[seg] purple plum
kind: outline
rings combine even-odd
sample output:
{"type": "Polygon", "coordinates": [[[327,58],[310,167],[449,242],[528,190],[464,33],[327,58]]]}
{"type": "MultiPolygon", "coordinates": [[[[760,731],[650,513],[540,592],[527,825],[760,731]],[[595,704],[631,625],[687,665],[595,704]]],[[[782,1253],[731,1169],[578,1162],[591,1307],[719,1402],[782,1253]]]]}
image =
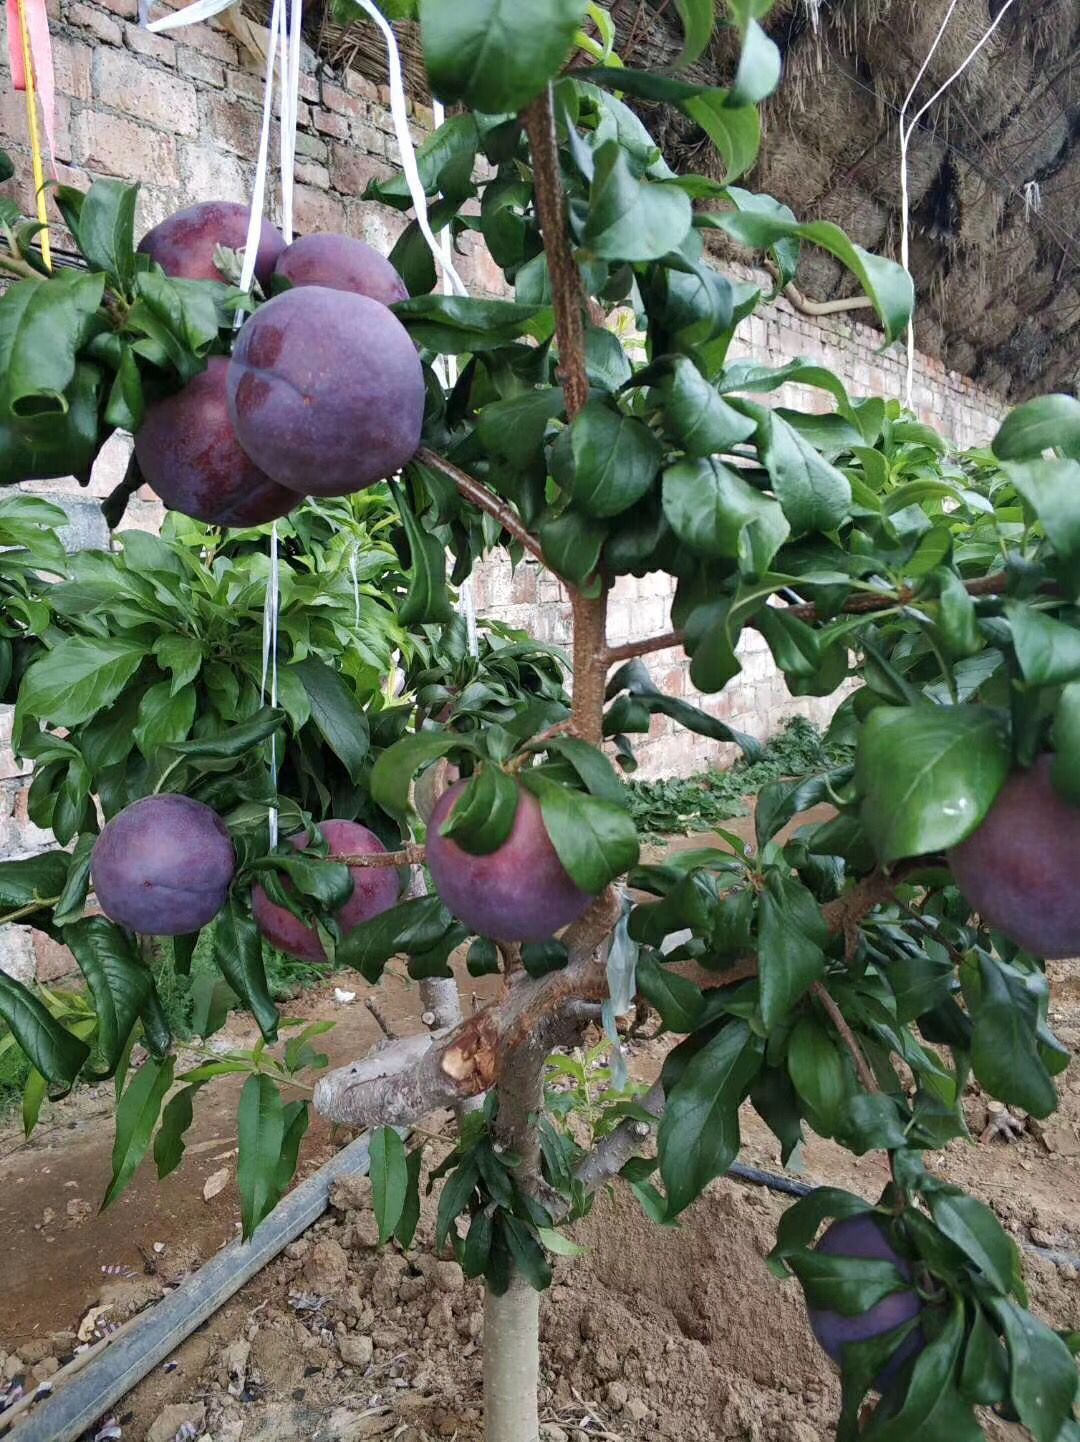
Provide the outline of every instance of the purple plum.
{"type": "Polygon", "coordinates": [[[425,400],[423,372],[417,351],[403,326],[385,306],[367,297],[319,286],[301,286],[283,293],[259,308],[240,330],[228,369],[229,410],[240,444],[255,463],[277,482],[301,493],[321,496],[349,494],[394,474],[412,457],[419,445],[425,400]]]}
{"type": "Polygon", "coordinates": [[[235,869],[235,854],[229,831],[218,815],[203,803],[175,793],[142,798],[109,820],[95,843],[91,860],[91,882],[99,904],[110,919],[134,931],[150,935],[183,935],[196,932],[213,919],[225,904],[235,869]]]}
{"type": "MultiPolygon", "coordinates": [[[[172,278],[225,281],[224,277],[213,262],[217,246],[240,251],[245,246],[250,212],[248,207],[235,202],[211,201],[197,204],[171,215],[144,235],[138,246],[140,252],[148,255],[172,278]]],[[[254,275],[264,290],[268,289],[275,264],[285,247],[284,240],[276,228],[264,219],[261,227],[254,275]]]]}
{"type": "Polygon", "coordinates": [[[947,854],[954,878],[967,901],[987,922],[1040,960],[1080,957],[1080,809],[1068,803],[1052,786],[1053,755],[1043,754],[1029,770],[1014,772],[1006,781],[979,828],[947,854]]]}
{"type": "MultiPolygon", "coordinates": [[[[306,925],[285,908],[272,902],[260,885],[252,891],[252,911],[260,932],[279,950],[308,962],[319,963],[328,960],[316,927],[306,925]]],[[[394,867],[352,867],[353,893],[335,915],[343,937],[356,927],[394,906],[398,900],[400,888],[398,872],[394,867]]],[[[328,844],[330,856],[367,855],[386,852],[386,848],[373,832],[356,822],[332,819],[319,823],[318,830],[328,844]]],[[[301,834],[290,839],[295,849],[304,850],[310,844],[307,835],[301,834]]]]}
{"type": "Polygon", "coordinates": [[[582,916],[595,899],[575,885],[564,868],[544,826],[540,804],[534,795],[519,787],[518,805],[510,835],[500,848],[487,855],[472,855],[440,832],[468,783],[463,781],[449,788],[439,799],[432,812],[427,834],[427,861],[437,892],[450,911],[477,934],[506,942],[534,942],[547,939],[582,916]]]}
{"type": "Polygon", "coordinates": [[[204,371],[192,379],[182,390],[151,405],[135,437],[135,455],[144,478],[168,508],[209,524],[239,527],[263,524],[286,514],[301,502],[296,493],[274,482],[257,468],[239,445],[228,411],[226,384],[229,360],[213,356],[204,371]]]}
{"type": "MultiPolygon", "coordinates": [[[[844,1347],[848,1344],[866,1341],[891,1331],[920,1314],[925,1304],[913,1288],[892,1293],[860,1315],[852,1317],[830,1310],[808,1308],[809,1321],[816,1340],[834,1363],[842,1364],[844,1347]]],[[[910,1265],[891,1246],[880,1219],[866,1213],[833,1222],[817,1244],[816,1251],[829,1255],[892,1262],[906,1279],[911,1279],[910,1265]]],[[[914,1328],[875,1379],[874,1386],[879,1392],[887,1389],[902,1367],[923,1349],[925,1342],[921,1329],[914,1328]]]]}
{"type": "Polygon", "coordinates": [[[274,274],[289,281],[292,286],[319,286],[363,295],[388,306],[408,298],[408,290],[398,272],[388,259],[362,240],[349,236],[330,234],[316,234],[300,238],[287,247],[277,261],[274,274]]]}

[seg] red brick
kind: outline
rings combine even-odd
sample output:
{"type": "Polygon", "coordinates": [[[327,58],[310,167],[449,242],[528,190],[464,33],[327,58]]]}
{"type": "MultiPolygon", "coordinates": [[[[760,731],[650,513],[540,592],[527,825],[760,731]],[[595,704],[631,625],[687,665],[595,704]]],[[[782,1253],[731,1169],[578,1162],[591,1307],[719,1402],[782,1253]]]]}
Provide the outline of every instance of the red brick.
{"type": "Polygon", "coordinates": [[[130,19],[136,19],[138,15],[138,5],[137,0],[94,0],[99,4],[114,14],[130,19]]]}
{"type": "MultiPolygon", "coordinates": [[[[349,94],[336,85],[325,83],[322,87],[321,99],[324,107],[335,113],[352,118],[362,118],[366,112],[364,104],[358,97],[349,94]]],[[[314,100],[318,97],[310,97],[314,100]]]]}
{"type": "Polygon", "coordinates": [[[172,136],[125,118],[84,109],[74,120],[73,159],[93,171],[127,179],[153,181],[163,185],[179,184],[175,141],[172,136]]]}
{"type": "Polygon", "coordinates": [[[235,40],[218,26],[207,24],[185,27],[182,31],[184,43],[219,61],[227,66],[234,67],[238,65],[240,52],[235,40]]]}
{"type": "MultiPolygon", "coordinates": [[[[231,150],[252,161],[258,153],[261,125],[261,112],[254,107],[223,95],[206,92],[200,96],[200,106],[203,122],[201,138],[204,144],[231,150]]],[[[271,152],[276,155],[278,142],[276,121],[271,127],[271,152]]]]}
{"type": "Polygon", "coordinates": [[[330,176],[334,188],[347,195],[361,196],[371,180],[386,178],[393,173],[391,168],[384,163],[347,146],[332,144],[330,148],[330,176]]]}
{"type": "Polygon", "coordinates": [[[345,228],[345,212],[340,200],[327,193],[302,184],[296,187],[294,194],[294,217],[295,229],[298,234],[341,231],[345,228]]]}
{"type": "Polygon", "coordinates": [[[91,75],[92,50],[90,46],[58,36],[53,41],[53,55],[56,84],[58,92],[83,101],[90,101],[93,97],[93,87],[91,75]]]}
{"type": "Polygon", "coordinates": [[[329,173],[325,166],[316,161],[303,158],[298,158],[295,165],[295,179],[297,183],[323,190],[329,190],[329,173]]]}
{"type": "Polygon", "coordinates": [[[37,981],[48,984],[53,983],[77,971],[77,965],[71,952],[55,940],[39,930],[34,929],[31,934],[31,945],[35,961],[35,974],[37,981]]]}
{"type": "Polygon", "coordinates": [[[337,113],[324,109],[315,109],[313,113],[314,126],[320,133],[329,135],[338,140],[346,140],[349,135],[349,126],[347,120],[337,113]]]}
{"type": "Polygon", "coordinates": [[[344,88],[351,94],[369,101],[378,102],[378,86],[357,70],[349,70],[344,78],[344,88]]]}
{"type": "Polygon", "coordinates": [[[224,88],[226,83],[226,69],[222,63],[208,56],[201,50],[183,45],[177,53],[177,68],[185,75],[196,81],[219,88],[224,88]]]}
{"type": "Polygon", "coordinates": [[[148,65],[129,53],[108,49],[98,49],[93,56],[93,74],[96,96],[100,102],[172,133],[191,135],[198,133],[198,113],[194,87],[189,83],[160,69],[148,65]]]}
{"type": "Polygon", "coordinates": [[[122,40],[122,31],[119,24],[95,6],[83,3],[79,0],[75,0],[68,8],[68,18],[71,24],[90,33],[101,43],[118,46],[122,40]]]}

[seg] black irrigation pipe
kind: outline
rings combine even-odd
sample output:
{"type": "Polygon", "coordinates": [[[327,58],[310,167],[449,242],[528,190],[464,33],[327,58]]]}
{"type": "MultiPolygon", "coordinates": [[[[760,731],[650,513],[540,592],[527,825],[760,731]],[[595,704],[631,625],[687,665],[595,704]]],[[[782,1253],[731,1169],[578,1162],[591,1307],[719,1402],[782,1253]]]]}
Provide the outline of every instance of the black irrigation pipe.
{"type": "Polygon", "coordinates": [[[295,1188],[257,1229],[251,1242],[232,1242],[141,1317],[132,1330],[119,1337],[56,1391],[36,1405],[7,1433],[0,1413],[0,1433],[7,1442],[75,1442],[124,1396],[287,1245],[320,1218],[327,1206],[331,1187],[338,1178],[367,1174],[369,1163],[368,1138],[366,1133],[344,1148],[314,1174],[295,1188]]]}
{"type": "MultiPolygon", "coordinates": [[[[815,1185],[804,1183],[780,1174],[747,1166],[736,1162],[729,1169],[727,1175],[749,1184],[761,1186],[778,1193],[803,1198],[819,1188],[815,1185]]],[[[1057,1266],[1071,1266],[1080,1270],[1080,1254],[1061,1250],[1047,1248],[1028,1242],[1020,1242],[1021,1249],[1038,1255],[1057,1266]]]]}

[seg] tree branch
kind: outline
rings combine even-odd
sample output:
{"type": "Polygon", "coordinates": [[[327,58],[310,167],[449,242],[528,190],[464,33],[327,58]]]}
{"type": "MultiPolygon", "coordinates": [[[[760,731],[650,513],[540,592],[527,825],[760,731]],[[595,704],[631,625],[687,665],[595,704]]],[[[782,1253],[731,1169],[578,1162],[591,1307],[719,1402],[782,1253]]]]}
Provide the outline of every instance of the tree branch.
{"type": "Polygon", "coordinates": [[[630,660],[643,655],[673,648],[682,644],[685,638],[685,632],[677,630],[673,630],[668,632],[638,641],[632,641],[607,647],[605,659],[608,667],[622,661],[630,660]]]}
{"type": "Polygon", "coordinates": [[[872,1094],[881,1090],[856,1037],[839,1006],[821,981],[812,983],[811,992],[823,1007],[851,1055],[860,1081],[866,1090],[872,1094]]]}
{"type": "Polygon", "coordinates": [[[414,459],[419,463],[439,472],[451,480],[464,498],[491,516],[536,559],[543,562],[543,552],[539,540],[528,531],[521,518],[514,510],[483,483],[432,450],[424,447],[417,452],[414,459]]]}
{"type": "Polygon", "coordinates": [[[311,859],[319,860],[352,868],[397,868],[424,864],[426,856],[426,847],[411,843],[402,849],[394,852],[384,852],[359,855],[338,855],[316,856],[311,859]]]}

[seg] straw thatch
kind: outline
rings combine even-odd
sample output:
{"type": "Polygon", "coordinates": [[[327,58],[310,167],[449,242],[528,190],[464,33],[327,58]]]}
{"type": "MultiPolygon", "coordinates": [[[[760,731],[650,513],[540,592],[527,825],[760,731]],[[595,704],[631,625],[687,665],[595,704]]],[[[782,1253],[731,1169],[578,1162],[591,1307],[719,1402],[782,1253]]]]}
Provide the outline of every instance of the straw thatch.
{"type": "MultiPolygon", "coordinates": [[[[911,267],[921,308],[915,332],[923,349],[1015,399],[1050,387],[1075,389],[1080,351],[1080,146],[1080,5],[1077,0],[1016,0],[995,33],[949,91],[928,111],[911,141],[908,170],[911,205],[911,267]]],[[[895,255],[899,244],[899,110],[944,18],[949,0],[776,0],[764,23],[784,56],[785,81],[765,109],[763,153],[747,184],[777,196],[802,217],[835,219],[862,245],[895,255]]],[[[610,0],[621,53],[637,68],[661,68],[672,64],[683,44],[675,6],[667,0],[610,0]]],[[[957,70],[1001,8],[1002,0],[960,0],[912,101],[914,112],[957,70]]],[[[339,26],[328,18],[316,0],[305,30],[331,68],[351,66],[378,83],[386,79],[382,47],[370,25],[339,26]]],[[[652,104],[646,118],[675,169],[720,172],[701,131],[678,112],[652,104]]],[[[832,258],[807,249],[798,276],[799,287],[816,300],[852,293],[853,281],[832,258]]],[[[729,84],[737,59],[737,38],[730,26],[720,26],[708,51],[689,72],[689,79],[729,84]]],[[[397,26],[411,93],[424,101],[429,94],[415,27],[397,26]]],[[[246,12],[264,23],[268,0],[243,0],[246,12]]],[[[723,256],[733,249],[716,235],[709,242],[723,256]]]]}

